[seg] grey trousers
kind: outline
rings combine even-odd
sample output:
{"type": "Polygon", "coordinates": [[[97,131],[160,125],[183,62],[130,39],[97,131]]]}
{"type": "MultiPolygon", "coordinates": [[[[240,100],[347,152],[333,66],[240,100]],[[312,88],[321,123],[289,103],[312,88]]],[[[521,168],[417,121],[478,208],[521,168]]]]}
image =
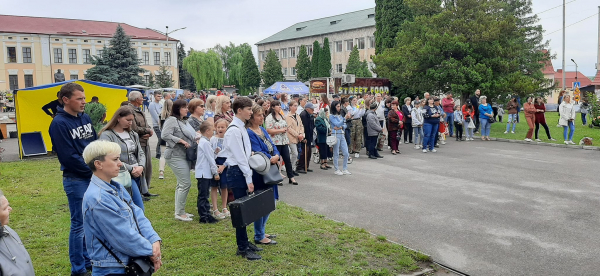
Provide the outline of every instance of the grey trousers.
{"type": "Polygon", "coordinates": [[[298,159],[298,149],[297,144],[293,144],[291,143],[289,144],[290,154],[290,158],[293,172],[294,171],[296,170],[296,166],[298,159]]]}
{"type": "Polygon", "coordinates": [[[175,191],[175,215],[186,215],[185,209],[187,198],[191,185],[190,166],[190,162],[186,160],[185,156],[173,156],[166,160],[167,163],[172,170],[176,177],[177,181],[177,185],[175,191]]]}

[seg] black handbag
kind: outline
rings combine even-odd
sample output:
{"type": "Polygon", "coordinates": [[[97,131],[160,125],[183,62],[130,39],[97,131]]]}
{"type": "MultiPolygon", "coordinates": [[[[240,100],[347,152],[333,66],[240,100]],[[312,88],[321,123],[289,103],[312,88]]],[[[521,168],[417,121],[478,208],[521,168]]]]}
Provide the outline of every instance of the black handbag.
{"type": "Polygon", "coordinates": [[[488,123],[492,124],[493,123],[497,122],[496,121],[493,117],[489,117],[488,119],[488,123]]]}
{"type": "MultiPolygon", "coordinates": [[[[151,276],[155,272],[154,267],[154,263],[151,261],[149,256],[133,257],[129,257],[129,262],[126,266],[107,245],[101,240],[97,238],[101,244],[115,259],[120,265],[124,266],[125,270],[125,275],[130,276],[151,276]]],[[[141,232],[136,218],[133,209],[130,204],[123,200],[132,210],[132,214],[134,218],[138,232],[143,236],[141,232]]]]}
{"type": "Polygon", "coordinates": [[[264,175],[263,176],[263,180],[266,185],[277,185],[283,181],[283,177],[282,177],[280,172],[279,165],[277,164],[272,164],[270,167],[269,171],[264,175]]]}
{"type": "MultiPolygon", "coordinates": [[[[191,144],[189,148],[186,148],[186,160],[192,162],[194,165],[197,160],[197,153],[198,145],[195,141],[195,139],[190,139],[191,142],[191,144]]],[[[182,135],[185,136],[185,134],[182,129],[178,122],[177,122],[181,132],[182,132],[182,135]]],[[[189,139],[188,137],[185,138],[187,138],[189,139]]]]}

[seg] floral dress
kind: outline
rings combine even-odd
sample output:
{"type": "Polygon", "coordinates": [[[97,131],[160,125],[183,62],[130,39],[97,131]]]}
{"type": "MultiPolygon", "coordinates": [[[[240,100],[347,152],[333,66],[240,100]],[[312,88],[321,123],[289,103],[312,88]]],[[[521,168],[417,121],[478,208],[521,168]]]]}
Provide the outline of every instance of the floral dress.
{"type": "MultiPolygon", "coordinates": [[[[278,120],[275,120],[271,113],[265,118],[265,123],[266,129],[278,129],[276,130],[287,128],[288,126],[286,120],[282,118],[278,120]]],[[[290,142],[288,136],[287,138],[287,133],[283,132],[285,133],[274,134],[276,135],[271,135],[272,140],[275,145],[288,145],[290,142]]]]}

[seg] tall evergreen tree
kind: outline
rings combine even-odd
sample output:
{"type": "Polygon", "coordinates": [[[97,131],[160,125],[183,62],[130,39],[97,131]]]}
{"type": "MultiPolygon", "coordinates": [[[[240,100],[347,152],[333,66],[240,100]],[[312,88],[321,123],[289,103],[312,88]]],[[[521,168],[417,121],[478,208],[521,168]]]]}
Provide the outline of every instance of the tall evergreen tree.
{"type": "Polygon", "coordinates": [[[260,86],[261,78],[260,72],[256,63],[252,50],[246,50],[242,64],[241,79],[242,87],[240,87],[242,93],[247,94],[254,91],[260,86]]]}
{"type": "Polygon", "coordinates": [[[172,72],[168,72],[168,68],[163,62],[160,66],[158,72],[159,73],[155,76],[156,80],[155,81],[157,85],[161,88],[169,88],[174,87],[175,82],[172,77],[172,72]]]}
{"type": "Polygon", "coordinates": [[[281,64],[277,56],[273,50],[270,50],[267,55],[262,74],[262,76],[264,87],[268,87],[272,85],[277,82],[283,81],[284,79],[282,68],[281,64]]]}
{"type": "Polygon", "coordinates": [[[376,54],[382,53],[385,49],[394,47],[396,36],[400,30],[401,25],[407,20],[412,20],[411,10],[405,5],[404,0],[375,0],[376,6],[375,12],[376,30],[374,35],[375,37],[375,42],[376,54]]]}
{"type": "Polygon", "coordinates": [[[149,87],[150,88],[158,88],[156,84],[155,77],[153,73],[151,72],[149,75],[148,81],[145,82],[145,86],[149,87]]]}
{"type": "Polygon", "coordinates": [[[313,46],[313,53],[311,63],[311,76],[312,78],[316,78],[320,77],[319,67],[321,52],[321,47],[318,41],[314,41],[313,46]]]}
{"type": "Polygon", "coordinates": [[[117,85],[126,86],[144,83],[141,74],[147,71],[140,67],[141,61],[137,55],[137,50],[131,47],[131,38],[126,35],[122,27],[118,24],[115,34],[111,39],[108,47],[104,47],[103,51],[101,56],[92,57],[92,61],[93,67],[87,70],[86,79],[100,82],[113,84],[117,85]]]}
{"type": "Polygon", "coordinates": [[[183,61],[187,56],[187,54],[185,50],[185,45],[184,47],[183,43],[179,43],[178,50],[178,62],[179,88],[188,90],[195,91],[196,89],[193,78],[192,77],[183,67],[183,61]]]}
{"type": "Polygon", "coordinates": [[[356,47],[355,45],[350,54],[346,68],[345,72],[343,73],[348,74],[353,74],[357,77],[372,77],[372,74],[369,69],[366,60],[361,62],[360,60],[359,53],[357,46],[356,47]]]}
{"type": "Polygon", "coordinates": [[[311,77],[311,62],[309,57],[308,56],[306,47],[302,44],[299,49],[299,51],[296,66],[297,78],[302,82],[307,82],[311,77]]]}
{"type": "Polygon", "coordinates": [[[323,43],[323,47],[319,57],[319,77],[330,77],[331,75],[331,67],[332,69],[331,60],[331,52],[328,38],[325,38],[323,43]]]}

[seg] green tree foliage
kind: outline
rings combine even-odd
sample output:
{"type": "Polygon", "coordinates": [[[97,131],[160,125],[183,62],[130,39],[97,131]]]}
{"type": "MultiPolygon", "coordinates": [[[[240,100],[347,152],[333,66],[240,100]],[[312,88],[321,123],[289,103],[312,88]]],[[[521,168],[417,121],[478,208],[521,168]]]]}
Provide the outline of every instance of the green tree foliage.
{"type": "Polygon", "coordinates": [[[169,72],[168,68],[163,61],[159,67],[158,73],[155,77],[155,81],[156,85],[160,88],[170,88],[174,86],[175,82],[172,77],[172,72],[169,72]]]}
{"type": "Polygon", "coordinates": [[[191,74],[195,81],[197,90],[206,90],[210,88],[220,88],[223,84],[223,76],[222,61],[218,53],[211,49],[205,52],[203,51],[196,51],[191,49],[190,53],[183,61],[183,68],[191,74]]]}
{"type": "Polygon", "coordinates": [[[313,46],[313,53],[311,63],[311,77],[314,78],[320,77],[319,67],[320,63],[319,61],[320,59],[322,49],[318,41],[314,41],[313,46]]]}
{"type": "Polygon", "coordinates": [[[158,88],[158,87],[156,83],[154,74],[151,72],[149,76],[148,81],[145,82],[145,86],[152,88],[158,88]]]}
{"type": "Polygon", "coordinates": [[[331,60],[331,52],[328,38],[325,38],[323,43],[323,47],[320,53],[319,60],[319,77],[330,77],[331,75],[331,67],[332,69],[331,60]]]}
{"type": "Polygon", "coordinates": [[[92,122],[92,126],[93,126],[97,133],[105,126],[104,121],[106,117],[106,113],[107,109],[105,105],[99,102],[95,103],[91,102],[93,103],[87,103],[84,108],[84,113],[88,114],[89,115],[92,122]]]}
{"type": "Polygon", "coordinates": [[[396,35],[400,30],[401,25],[407,20],[412,20],[412,15],[410,9],[404,2],[404,0],[376,0],[375,19],[376,23],[375,40],[376,55],[382,53],[385,49],[394,47],[396,35]]]}
{"type": "Polygon", "coordinates": [[[131,38],[126,35],[122,27],[118,24],[116,31],[109,44],[109,48],[105,46],[101,56],[92,57],[92,61],[93,67],[87,70],[86,79],[106,83],[124,86],[139,84],[143,83],[143,78],[139,75],[147,71],[140,67],[141,62],[138,58],[137,54],[137,50],[131,47],[131,38]]]}
{"type": "MultiPolygon", "coordinates": [[[[506,1],[500,0],[481,1],[477,0],[446,0],[439,13],[418,15],[411,21],[405,22],[396,39],[396,45],[374,58],[376,66],[375,71],[379,76],[388,78],[397,86],[401,87],[410,94],[419,94],[424,91],[439,93],[451,91],[455,94],[461,94],[465,97],[477,89],[481,89],[483,94],[493,98],[498,96],[517,93],[526,94],[542,91],[543,76],[525,71],[521,56],[534,50],[531,46],[523,43],[526,33],[517,25],[518,19],[506,11],[507,7],[506,1]]],[[[422,0],[434,3],[438,0],[422,0]]]]}
{"type": "Polygon", "coordinates": [[[368,63],[365,60],[361,62],[359,56],[359,52],[357,46],[354,46],[354,47],[350,54],[346,68],[345,72],[343,73],[348,74],[353,74],[357,77],[372,77],[372,73],[370,71],[368,67],[368,63]]]}
{"type": "Polygon", "coordinates": [[[228,46],[223,46],[219,44],[214,48],[217,53],[219,53],[223,63],[224,77],[224,83],[228,85],[236,85],[236,87],[242,87],[242,65],[244,58],[244,53],[249,50],[251,51],[252,49],[250,45],[246,43],[242,44],[236,46],[234,43],[230,42],[228,46]]]}
{"type": "Polygon", "coordinates": [[[306,47],[302,44],[299,49],[299,51],[296,66],[297,77],[301,82],[305,82],[311,79],[311,62],[309,57],[308,56],[306,47]]]}
{"type": "Polygon", "coordinates": [[[194,81],[192,77],[183,67],[183,61],[187,56],[187,54],[185,50],[185,45],[184,47],[183,43],[179,43],[178,50],[178,62],[179,84],[179,88],[184,89],[190,90],[191,91],[195,91],[196,87],[194,81]]]}
{"type": "Polygon", "coordinates": [[[277,56],[273,50],[270,50],[267,55],[262,74],[262,76],[264,87],[268,87],[272,85],[277,82],[283,81],[284,79],[282,68],[281,64],[277,56]]]}
{"type": "Polygon", "coordinates": [[[244,53],[242,65],[242,82],[241,80],[242,86],[238,89],[241,89],[242,93],[246,95],[250,93],[255,91],[260,86],[261,78],[260,72],[256,63],[253,53],[251,48],[244,53]]]}

